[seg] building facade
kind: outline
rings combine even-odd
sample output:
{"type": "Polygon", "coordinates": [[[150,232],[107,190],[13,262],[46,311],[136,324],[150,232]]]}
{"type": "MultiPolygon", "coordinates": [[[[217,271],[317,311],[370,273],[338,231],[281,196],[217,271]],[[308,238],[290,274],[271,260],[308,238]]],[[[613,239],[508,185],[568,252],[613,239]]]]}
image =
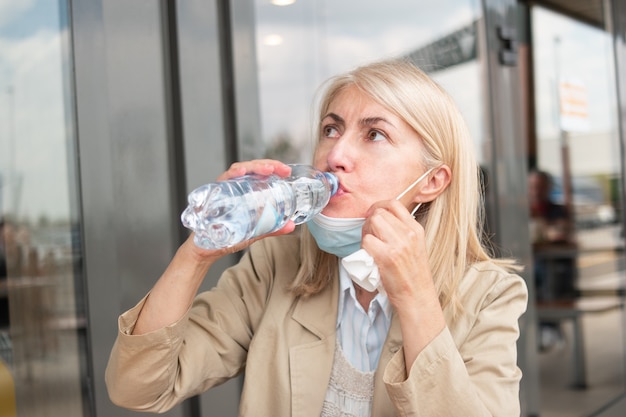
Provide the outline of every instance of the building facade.
{"type": "MultiPolygon", "coordinates": [[[[550,367],[560,359],[565,372],[576,372],[567,357],[574,343],[567,323],[562,331],[568,345],[558,353],[541,351],[541,319],[533,270],[537,257],[532,244],[526,180],[529,169],[540,168],[555,178],[554,197],[573,208],[577,235],[576,294],[595,300],[621,295],[625,284],[623,243],[624,153],[626,114],[626,0],[557,1],[471,0],[413,1],[288,1],[252,0],[121,1],[7,1],[0,4],[0,256],[0,415],[97,417],[136,415],[109,402],[103,373],[117,332],[117,317],[147,293],[185,237],[179,218],[190,190],[214,179],[234,161],[268,156],[288,162],[309,162],[312,150],[310,110],[318,85],[330,76],[369,61],[398,56],[411,58],[452,94],[468,122],[485,179],[488,229],[499,252],[521,259],[532,300],[520,324],[519,361],[523,374],[521,399],[524,416],[549,415],[573,405],[552,406],[544,400],[554,385],[569,391],[567,374],[555,381],[550,367]]],[[[585,390],[577,391],[575,397],[590,397],[577,411],[593,415],[626,393],[625,330],[620,312],[601,313],[586,322],[592,329],[586,340],[585,390]],[[608,345],[619,362],[603,363],[608,345]]],[[[166,416],[236,415],[241,380],[236,379],[167,412],[166,416]]],[[[214,286],[220,271],[238,260],[234,254],[212,270],[201,289],[214,286]]]]}

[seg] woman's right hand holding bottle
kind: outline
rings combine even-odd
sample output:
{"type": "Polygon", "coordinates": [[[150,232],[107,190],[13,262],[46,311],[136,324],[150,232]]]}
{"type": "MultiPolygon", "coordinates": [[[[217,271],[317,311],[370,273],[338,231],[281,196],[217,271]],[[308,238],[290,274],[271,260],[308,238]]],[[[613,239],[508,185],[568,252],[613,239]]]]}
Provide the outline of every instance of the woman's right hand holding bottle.
{"type": "MultiPolygon", "coordinates": [[[[245,241],[228,248],[209,250],[198,247],[193,240],[193,234],[180,246],[170,263],[151,291],[141,311],[132,334],[141,334],[156,330],[172,324],[182,318],[191,305],[202,282],[211,266],[220,258],[226,255],[240,251],[246,248],[254,242],[268,236],[286,234],[292,232],[296,226],[290,220],[283,228],[275,232],[245,241]]],[[[291,167],[279,161],[265,159],[234,163],[216,179],[222,181],[248,174],[270,175],[274,174],[286,178],[291,172],[291,167]]]]}

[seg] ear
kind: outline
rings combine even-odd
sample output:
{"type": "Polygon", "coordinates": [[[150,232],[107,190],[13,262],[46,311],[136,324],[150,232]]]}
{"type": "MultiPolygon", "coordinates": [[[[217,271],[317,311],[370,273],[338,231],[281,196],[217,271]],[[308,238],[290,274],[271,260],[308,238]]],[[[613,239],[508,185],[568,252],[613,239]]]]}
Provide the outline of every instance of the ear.
{"type": "Polygon", "coordinates": [[[442,193],[447,188],[451,181],[451,170],[447,165],[443,164],[437,168],[427,177],[427,181],[420,189],[419,193],[414,197],[413,202],[418,203],[423,203],[432,201],[442,193]]]}

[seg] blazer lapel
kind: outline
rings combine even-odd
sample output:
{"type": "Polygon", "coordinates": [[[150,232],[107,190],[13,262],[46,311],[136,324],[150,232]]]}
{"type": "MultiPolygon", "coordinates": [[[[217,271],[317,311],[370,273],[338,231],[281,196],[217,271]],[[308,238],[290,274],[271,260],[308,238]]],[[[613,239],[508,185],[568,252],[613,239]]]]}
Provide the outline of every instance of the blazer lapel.
{"type": "Polygon", "coordinates": [[[292,318],[308,331],[317,336],[319,340],[291,347],[290,352],[290,370],[292,397],[292,417],[319,417],[330,377],[334,356],[338,299],[338,277],[334,276],[333,284],[320,293],[308,298],[299,300],[294,310],[292,318]]]}

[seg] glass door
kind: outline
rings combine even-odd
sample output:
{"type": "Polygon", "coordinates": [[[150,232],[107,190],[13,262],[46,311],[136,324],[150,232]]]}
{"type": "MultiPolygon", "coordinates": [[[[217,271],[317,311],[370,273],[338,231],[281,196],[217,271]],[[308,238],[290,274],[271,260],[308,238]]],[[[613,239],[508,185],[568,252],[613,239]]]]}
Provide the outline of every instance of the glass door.
{"type": "Polygon", "coordinates": [[[624,319],[622,310],[624,285],[624,237],[622,219],[620,148],[612,37],[604,22],[591,25],[537,6],[531,8],[532,43],[533,47],[536,153],[530,155],[529,193],[532,219],[531,230],[533,245],[539,349],[542,416],[591,415],[624,391],[624,319]]]}
{"type": "Polygon", "coordinates": [[[486,137],[484,121],[485,103],[482,86],[479,36],[477,29],[482,18],[481,2],[474,0],[449,0],[437,2],[394,0],[386,1],[383,8],[378,0],[353,0],[340,2],[318,1],[255,0],[258,78],[259,84],[262,134],[266,156],[289,162],[310,160],[312,148],[310,111],[315,92],[319,85],[329,77],[365,63],[386,58],[408,56],[438,81],[454,96],[469,125],[478,149],[479,157],[483,157],[481,145],[486,137]]]}
{"type": "Polygon", "coordinates": [[[70,37],[66,1],[10,1],[0,4],[0,394],[0,415],[80,417],[90,415],[88,389],[85,308],[84,304],[77,189],[76,152],[73,121],[70,37]]]}

